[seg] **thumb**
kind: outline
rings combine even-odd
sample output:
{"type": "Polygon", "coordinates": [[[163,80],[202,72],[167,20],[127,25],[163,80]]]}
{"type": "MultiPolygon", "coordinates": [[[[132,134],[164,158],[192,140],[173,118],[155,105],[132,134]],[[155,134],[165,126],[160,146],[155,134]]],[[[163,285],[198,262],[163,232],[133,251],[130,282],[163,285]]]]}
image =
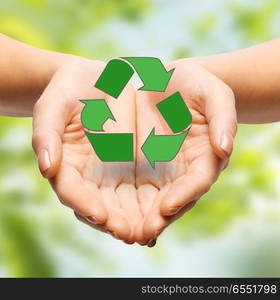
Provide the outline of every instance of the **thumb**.
{"type": "Polygon", "coordinates": [[[55,94],[52,90],[47,88],[35,105],[33,112],[33,128],[32,145],[34,150],[37,155],[39,168],[42,174],[46,178],[51,178],[57,174],[62,158],[62,138],[66,123],[66,106],[64,101],[59,101],[61,96],[55,94]]]}
{"type": "Polygon", "coordinates": [[[205,114],[207,121],[209,125],[209,135],[211,144],[215,152],[220,158],[225,159],[229,158],[231,154],[233,147],[233,140],[236,134],[237,128],[237,121],[234,95],[231,89],[227,85],[223,84],[223,86],[215,84],[209,90],[209,86],[208,88],[207,95],[204,96],[205,110],[205,114]]]}

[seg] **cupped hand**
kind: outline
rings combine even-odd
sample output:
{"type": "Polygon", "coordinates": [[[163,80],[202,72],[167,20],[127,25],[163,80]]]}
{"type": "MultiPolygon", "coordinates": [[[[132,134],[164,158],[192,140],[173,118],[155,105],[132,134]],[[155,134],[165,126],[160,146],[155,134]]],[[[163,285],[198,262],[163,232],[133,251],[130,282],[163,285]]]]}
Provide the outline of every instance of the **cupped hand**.
{"type": "Polygon", "coordinates": [[[141,226],[138,226],[135,235],[135,239],[142,244],[154,245],[157,237],[168,225],[180,217],[187,211],[192,208],[198,199],[209,190],[221,171],[226,165],[232,151],[233,141],[236,131],[236,116],[234,96],[230,88],[224,83],[205,69],[197,62],[186,59],[167,64],[166,69],[176,68],[166,90],[164,93],[138,91],[136,95],[137,127],[137,142],[138,146],[136,172],[136,183],[139,203],[144,216],[141,226]],[[192,115],[192,126],[182,147],[175,159],[169,162],[157,162],[154,171],[140,149],[153,127],[156,134],[173,134],[163,118],[157,110],[156,104],[179,90],[192,115]]]}
{"type": "Polygon", "coordinates": [[[120,133],[132,133],[136,131],[134,89],[128,85],[118,99],[114,99],[94,88],[94,84],[101,73],[105,65],[101,62],[82,59],[77,60],[63,65],[55,74],[44,92],[34,107],[33,122],[33,147],[38,156],[39,167],[44,177],[49,178],[54,189],[62,203],[73,209],[78,219],[99,230],[110,233],[115,237],[129,243],[134,243],[134,228],[142,217],[138,203],[135,185],[135,162],[105,163],[100,161],[93,150],[91,145],[85,135],[81,124],[80,115],[84,105],[78,99],[105,99],[114,115],[117,122],[110,119],[105,123],[104,128],[105,132],[120,133]]]}
{"type": "Polygon", "coordinates": [[[99,230],[111,233],[115,237],[129,243],[137,242],[142,245],[153,246],[157,237],[168,225],[186,212],[210,188],[229,158],[236,129],[236,115],[233,95],[229,87],[197,63],[184,60],[169,64],[167,69],[176,68],[168,87],[164,93],[136,91],[130,86],[125,89],[117,100],[107,96],[93,86],[104,67],[104,63],[80,59],[61,67],[54,76],[34,108],[33,146],[38,156],[39,166],[43,176],[49,179],[62,203],[73,208],[78,219],[99,230]],[[83,104],[77,99],[106,99],[117,121],[108,120],[103,127],[107,133],[130,132],[135,133],[136,162],[104,163],[98,159],[84,134],[80,119],[83,104]],[[170,130],[156,108],[156,104],[177,91],[181,93],[192,114],[192,127],[180,151],[174,160],[170,162],[157,163],[154,171],[140,149],[152,129],[156,128],[156,134],[173,134],[170,130]]]}

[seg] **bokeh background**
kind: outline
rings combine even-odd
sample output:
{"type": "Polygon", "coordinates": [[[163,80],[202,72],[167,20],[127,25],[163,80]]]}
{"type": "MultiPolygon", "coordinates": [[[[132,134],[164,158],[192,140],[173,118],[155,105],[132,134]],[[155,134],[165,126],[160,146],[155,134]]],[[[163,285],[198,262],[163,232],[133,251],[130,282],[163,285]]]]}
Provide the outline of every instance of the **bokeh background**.
{"type": "MultiPolygon", "coordinates": [[[[280,158],[280,125],[240,125],[231,162],[211,190],[199,202],[196,207],[167,229],[153,249],[134,245],[128,246],[104,234],[95,231],[76,220],[70,210],[61,205],[45,180],[41,178],[31,146],[31,120],[0,117],[0,276],[48,277],[117,276],[183,276],[187,277],[214,276],[280,276],[280,190],[279,186],[280,158]]],[[[0,0],[0,32],[32,45],[55,51],[60,51],[107,61],[111,58],[121,56],[156,56],[165,61],[192,56],[204,56],[242,48],[280,36],[280,0],[205,0],[201,1],[137,0],[0,0]]]]}

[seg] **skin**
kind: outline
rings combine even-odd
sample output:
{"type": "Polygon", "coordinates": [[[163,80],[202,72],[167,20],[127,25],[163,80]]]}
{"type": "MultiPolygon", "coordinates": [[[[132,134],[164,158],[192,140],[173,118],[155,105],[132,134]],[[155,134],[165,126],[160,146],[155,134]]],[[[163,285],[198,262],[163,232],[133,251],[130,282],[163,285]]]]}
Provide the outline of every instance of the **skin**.
{"type": "Polygon", "coordinates": [[[110,233],[116,238],[121,239],[128,243],[133,243],[133,232],[129,212],[138,206],[135,189],[134,162],[110,164],[102,162],[98,159],[84,132],[79,118],[84,105],[77,99],[105,99],[118,122],[110,120],[104,125],[105,132],[135,132],[135,125],[134,102],[134,90],[129,85],[117,101],[94,88],[92,84],[98,77],[106,65],[96,61],[75,61],[64,65],[58,70],[34,107],[33,132],[33,146],[39,158],[39,164],[42,174],[49,179],[61,202],[73,209],[77,218],[102,231],[110,233]],[[43,155],[39,155],[46,150],[53,153],[52,157],[57,160],[57,166],[51,161],[51,167],[46,168],[43,155]],[[54,145],[50,148],[52,140],[54,145]]]}
{"type": "Polygon", "coordinates": [[[104,67],[104,63],[68,55],[55,53],[28,46],[0,35],[0,54],[0,115],[17,116],[33,116],[33,148],[38,157],[39,170],[50,182],[62,203],[70,207],[79,220],[99,230],[106,232],[127,243],[137,242],[142,245],[154,246],[158,236],[166,227],[194,206],[197,200],[209,189],[228,162],[232,150],[237,121],[245,123],[257,123],[277,121],[280,108],[278,79],[280,74],[278,66],[280,41],[277,40],[245,50],[204,58],[183,59],[165,65],[167,69],[176,68],[166,91],[162,93],[139,91],[128,85],[117,100],[108,97],[93,87],[104,67]],[[133,132],[135,137],[135,148],[136,158],[134,162],[112,164],[100,162],[84,134],[80,121],[80,114],[84,105],[77,99],[106,99],[118,122],[108,120],[104,126],[105,132],[133,132]],[[172,134],[156,109],[156,104],[176,91],[181,93],[192,114],[193,119],[192,127],[184,144],[177,156],[171,163],[157,163],[155,172],[149,165],[140,148],[152,128],[156,127],[156,134],[172,134]]]}
{"type": "Polygon", "coordinates": [[[69,61],[74,59],[73,56],[52,52],[35,48],[20,42],[13,40],[6,36],[0,33],[0,64],[1,68],[0,77],[0,114],[6,116],[27,117],[32,116],[32,112],[34,105],[44,90],[59,67],[69,61]]]}
{"type": "Polygon", "coordinates": [[[238,122],[246,124],[254,124],[275,122],[279,121],[280,101],[280,90],[279,79],[280,71],[279,67],[280,61],[280,38],[245,49],[233,52],[198,59],[198,63],[203,67],[226,83],[233,91],[235,95],[238,122]]]}
{"type": "Polygon", "coordinates": [[[138,226],[137,239],[145,243],[152,243],[159,234],[170,224],[180,217],[187,211],[192,208],[200,197],[209,190],[226,164],[232,149],[230,144],[226,151],[219,146],[219,139],[223,132],[218,133],[218,125],[224,123],[223,129],[228,128],[232,139],[236,131],[236,121],[233,92],[226,85],[210,73],[186,60],[168,64],[166,69],[176,68],[172,78],[165,93],[145,92],[137,92],[136,100],[138,145],[142,145],[154,126],[157,134],[173,134],[170,129],[156,109],[156,104],[179,90],[192,114],[192,127],[181,149],[175,159],[170,162],[157,162],[155,171],[152,169],[141,151],[137,153],[136,184],[138,192],[139,201],[143,210],[144,217],[142,226],[138,226]],[[220,106],[219,110],[228,112],[214,119],[217,113],[215,103],[220,106]],[[222,105],[218,103],[222,97],[224,101],[222,105]],[[209,132],[214,135],[209,138],[209,132]]]}

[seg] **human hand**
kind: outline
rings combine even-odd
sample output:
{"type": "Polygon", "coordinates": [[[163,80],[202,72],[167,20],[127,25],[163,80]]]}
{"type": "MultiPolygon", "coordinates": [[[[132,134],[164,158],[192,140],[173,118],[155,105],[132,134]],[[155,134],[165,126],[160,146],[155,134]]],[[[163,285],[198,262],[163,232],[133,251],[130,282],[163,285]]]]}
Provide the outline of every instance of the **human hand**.
{"type": "Polygon", "coordinates": [[[65,63],[55,74],[34,108],[33,135],[33,147],[38,156],[39,167],[43,175],[48,178],[62,203],[72,208],[78,219],[99,230],[111,233],[115,237],[121,239],[128,243],[134,242],[133,237],[135,224],[142,218],[136,195],[135,182],[135,162],[104,163],[99,160],[84,133],[80,119],[80,114],[84,106],[78,99],[106,99],[117,121],[108,120],[103,127],[106,132],[135,132],[135,116],[134,91],[132,87],[128,86],[117,100],[107,96],[93,86],[105,66],[103,63],[84,59],[77,59],[76,61],[65,63]]]}
{"type": "Polygon", "coordinates": [[[143,145],[152,128],[156,127],[156,134],[172,134],[170,129],[157,110],[156,104],[176,92],[180,92],[192,115],[192,127],[180,151],[174,160],[169,162],[157,162],[155,171],[151,168],[142,151],[138,148],[137,157],[136,183],[139,202],[144,216],[141,226],[137,227],[135,238],[139,243],[153,245],[159,235],[167,226],[193,207],[196,202],[203,194],[207,192],[227,163],[232,150],[233,141],[236,131],[236,116],[234,96],[230,88],[224,83],[205,69],[197,62],[187,59],[183,59],[169,64],[165,67],[169,70],[176,67],[165,93],[137,91],[136,98],[137,124],[137,145],[143,145]]]}
{"type": "MultiPolygon", "coordinates": [[[[79,116],[83,106],[77,99],[90,99],[107,98],[104,94],[91,86],[105,67],[102,63],[87,62],[83,63],[79,61],[59,70],[38,102],[34,111],[34,147],[39,157],[39,165],[44,176],[50,178],[56,192],[62,202],[74,209],[79,219],[97,229],[107,231],[129,243],[136,241],[141,244],[153,245],[155,239],[165,227],[188,210],[203,193],[207,191],[216,178],[231,151],[231,146],[227,145],[226,151],[222,150],[217,140],[219,128],[230,129],[233,138],[235,131],[235,123],[234,98],[229,88],[211,74],[196,65],[190,68],[189,62],[177,62],[167,67],[177,67],[166,92],[162,94],[138,91],[136,95],[137,101],[137,144],[141,146],[154,125],[158,133],[171,134],[169,130],[155,109],[155,104],[176,91],[180,91],[187,102],[193,116],[193,126],[185,144],[174,161],[166,163],[158,163],[155,172],[144,158],[139,146],[137,150],[137,169],[134,163],[118,163],[110,164],[100,162],[94,153],[82,130],[79,116]],[[216,109],[222,106],[210,105],[215,99],[215,94],[219,95],[217,102],[222,96],[227,99],[223,106],[225,111],[223,115],[216,109]],[[50,167],[46,168],[45,151],[47,147],[52,162],[50,167]],[[208,134],[208,123],[209,122],[210,140],[208,134]],[[185,76],[186,82],[181,81],[185,76]],[[137,181],[133,182],[136,174],[137,181]],[[62,151],[63,159],[61,163],[62,151]]],[[[106,132],[135,132],[134,93],[132,88],[128,87],[118,100],[108,98],[107,100],[118,122],[107,121],[105,127],[106,132]]]]}

